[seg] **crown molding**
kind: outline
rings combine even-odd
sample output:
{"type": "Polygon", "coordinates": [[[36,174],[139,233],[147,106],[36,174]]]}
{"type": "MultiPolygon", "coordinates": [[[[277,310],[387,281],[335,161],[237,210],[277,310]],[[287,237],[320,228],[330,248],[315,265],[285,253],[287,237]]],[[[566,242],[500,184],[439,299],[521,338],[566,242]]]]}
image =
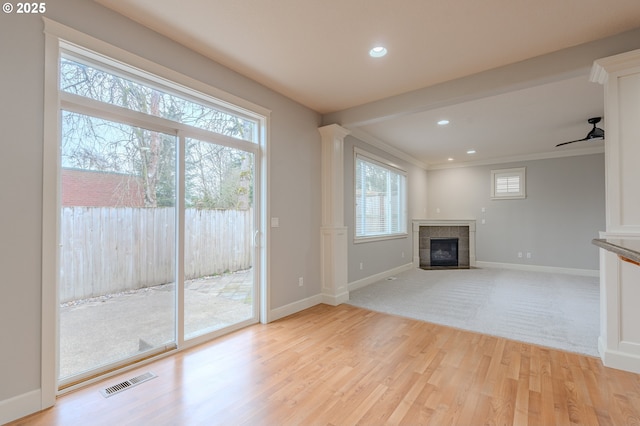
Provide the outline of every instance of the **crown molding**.
{"type": "Polygon", "coordinates": [[[590,76],[590,81],[602,84],[607,82],[609,74],[621,71],[628,71],[630,67],[640,66],[640,49],[635,50],[612,56],[596,60],[593,65],[590,76]]]}
{"type": "Polygon", "coordinates": [[[382,150],[389,154],[412,164],[425,170],[428,170],[428,165],[420,161],[406,153],[357,128],[351,130],[350,135],[366,143],[382,150]]]}

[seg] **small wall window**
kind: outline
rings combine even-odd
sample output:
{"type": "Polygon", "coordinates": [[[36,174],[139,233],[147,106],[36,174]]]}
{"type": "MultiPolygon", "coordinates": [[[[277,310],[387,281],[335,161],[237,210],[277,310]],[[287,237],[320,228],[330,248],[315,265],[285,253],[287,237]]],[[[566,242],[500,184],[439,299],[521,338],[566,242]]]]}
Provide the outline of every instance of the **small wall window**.
{"type": "Polygon", "coordinates": [[[526,167],[521,168],[505,169],[491,171],[492,188],[491,197],[493,199],[521,199],[526,198],[526,167]]]}

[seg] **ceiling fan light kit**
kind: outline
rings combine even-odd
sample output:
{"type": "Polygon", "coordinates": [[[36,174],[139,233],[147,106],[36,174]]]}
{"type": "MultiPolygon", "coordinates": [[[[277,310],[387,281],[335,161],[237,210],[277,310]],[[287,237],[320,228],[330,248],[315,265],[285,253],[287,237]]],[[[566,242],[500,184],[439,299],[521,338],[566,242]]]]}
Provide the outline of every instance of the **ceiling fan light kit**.
{"type": "Polygon", "coordinates": [[[602,118],[600,117],[593,117],[588,119],[588,123],[593,125],[593,128],[589,132],[585,138],[571,141],[558,144],[555,146],[557,147],[577,142],[592,140],[600,140],[600,139],[604,140],[604,130],[600,128],[596,127],[596,124],[600,122],[602,118]]]}

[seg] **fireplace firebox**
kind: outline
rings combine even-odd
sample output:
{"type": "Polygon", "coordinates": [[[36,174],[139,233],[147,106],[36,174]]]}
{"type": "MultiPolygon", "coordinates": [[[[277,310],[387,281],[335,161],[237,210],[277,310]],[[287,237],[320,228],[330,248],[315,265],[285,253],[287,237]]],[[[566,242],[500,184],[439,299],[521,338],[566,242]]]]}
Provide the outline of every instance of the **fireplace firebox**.
{"type": "Polygon", "coordinates": [[[458,267],[458,238],[431,238],[430,243],[430,261],[431,267],[458,267]]]}

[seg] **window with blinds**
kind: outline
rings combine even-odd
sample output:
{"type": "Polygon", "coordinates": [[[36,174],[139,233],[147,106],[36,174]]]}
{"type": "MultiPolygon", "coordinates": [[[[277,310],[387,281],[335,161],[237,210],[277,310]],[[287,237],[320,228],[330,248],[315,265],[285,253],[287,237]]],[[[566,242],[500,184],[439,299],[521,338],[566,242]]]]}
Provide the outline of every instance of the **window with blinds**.
{"type": "Polygon", "coordinates": [[[526,168],[520,168],[496,170],[491,170],[492,188],[491,199],[519,199],[526,198],[525,171],[526,168]]]}
{"type": "Polygon", "coordinates": [[[388,163],[383,159],[355,149],[355,239],[362,241],[407,235],[406,188],[406,172],[388,163]]]}

